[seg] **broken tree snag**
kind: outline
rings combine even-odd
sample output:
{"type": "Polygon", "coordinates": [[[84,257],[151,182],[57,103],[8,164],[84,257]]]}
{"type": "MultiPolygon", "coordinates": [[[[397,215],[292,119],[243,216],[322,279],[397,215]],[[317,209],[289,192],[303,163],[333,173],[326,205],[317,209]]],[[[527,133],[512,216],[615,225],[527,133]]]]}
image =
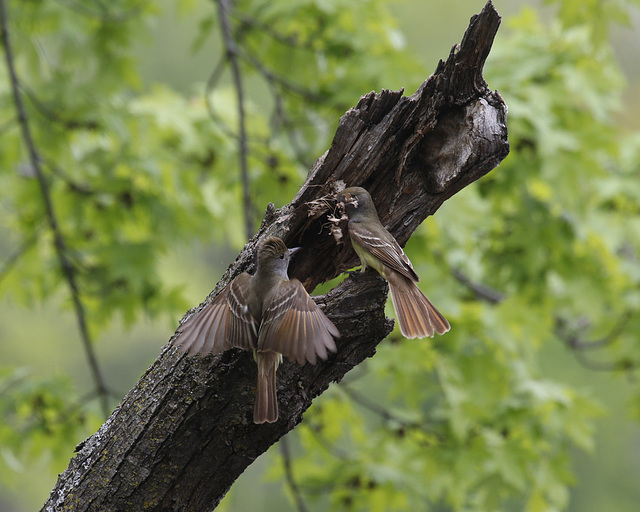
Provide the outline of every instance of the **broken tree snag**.
{"type": "MultiPolygon", "coordinates": [[[[384,316],[387,288],[384,280],[372,272],[350,277],[317,301],[341,332],[336,354],[315,366],[284,362],[278,372],[279,421],[271,425],[254,425],[252,418],[257,369],[250,353],[234,350],[203,359],[180,356],[169,344],[98,432],[78,446],[78,452],[61,475],[43,510],[113,511],[120,510],[205,511],[212,510],[247,466],[302,420],[302,415],[315,397],[374,352],[377,345],[390,331],[393,323],[384,316]]],[[[363,186],[371,192],[382,221],[403,245],[416,227],[448,198],[495,167],[507,155],[506,108],[498,93],[490,91],[481,72],[501,20],[490,1],[479,15],[474,16],[461,43],[412,96],[390,91],[368,94],[342,117],[330,149],[316,161],[305,184],[290,204],[279,210],[269,207],[259,231],[238,256],[200,309],[241,271],[252,271],[255,247],[265,236],[280,236],[289,246],[302,245],[302,255],[293,259],[289,274],[302,280],[309,290],[357,263],[349,243],[337,246],[327,228],[327,213],[310,217],[310,202],[333,192],[336,182],[363,186]]]]}
{"type": "Polygon", "coordinates": [[[509,152],[506,123],[506,106],[498,93],[490,90],[482,75],[482,70],[501,19],[490,1],[480,14],[473,17],[460,45],[454,46],[446,62],[440,61],[436,70],[412,96],[403,96],[401,91],[395,92],[384,90],[380,93],[369,93],[342,117],[331,147],[315,164],[306,183],[293,201],[281,212],[292,216],[286,226],[285,241],[290,245],[303,245],[302,255],[291,263],[290,274],[302,280],[309,289],[357,263],[354,252],[337,246],[330,237],[317,237],[320,226],[304,230],[307,214],[305,203],[319,196],[318,187],[341,179],[347,186],[356,185],[365,187],[372,195],[382,222],[402,245],[425,218],[435,212],[444,201],[497,166],[509,152]]]}

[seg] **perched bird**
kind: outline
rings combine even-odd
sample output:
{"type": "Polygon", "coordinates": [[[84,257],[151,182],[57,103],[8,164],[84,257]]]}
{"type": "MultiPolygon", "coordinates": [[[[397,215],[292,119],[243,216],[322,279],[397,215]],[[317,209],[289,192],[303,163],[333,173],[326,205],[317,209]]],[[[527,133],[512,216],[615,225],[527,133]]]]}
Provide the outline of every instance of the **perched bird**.
{"type": "Polygon", "coordinates": [[[338,196],[338,203],[343,205],[348,219],[348,230],[353,247],[360,259],[363,272],[369,266],[373,268],[388,281],[392,300],[401,332],[407,338],[433,337],[435,332],[442,334],[450,330],[450,324],[421,291],[417,285],[419,278],[410,261],[395,239],[381,224],[373,201],[369,193],[361,187],[351,187],[343,190],[338,196]]]}
{"type": "Polygon", "coordinates": [[[317,306],[298,279],[289,279],[287,271],[290,259],[299,248],[288,249],[282,240],[274,236],[264,240],[258,248],[257,271],[253,276],[245,272],[236,277],[213,301],[183,324],[180,334],[173,343],[180,346],[180,351],[193,355],[215,354],[233,347],[253,351],[258,368],[258,375],[254,417],[254,423],[274,422],[279,418],[276,391],[276,371],[283,355],[303,365],[306,360],[315,365],[318,357],[328,359],[327,350],[335,352],[336,346],[333,337],[339,338],[339,331],[317,306]]]}

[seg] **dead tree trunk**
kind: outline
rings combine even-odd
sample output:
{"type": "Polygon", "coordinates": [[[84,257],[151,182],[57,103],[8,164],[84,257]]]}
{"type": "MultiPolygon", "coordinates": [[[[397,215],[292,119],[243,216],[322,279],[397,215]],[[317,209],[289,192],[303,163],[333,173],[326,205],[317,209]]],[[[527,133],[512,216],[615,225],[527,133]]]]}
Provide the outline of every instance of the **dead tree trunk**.
{"type": "MultiPolygon", "coordinates": [[[[168,345],[100,429],[77,448],[78,452],[61,476],[42,510],[112,511],[135,510],[175,510],[208,511],[216,506],[245,467],[298,424],[311,402],[333,382],[340,381],[348,371],[375,353],[377,344],[390,332],[393,322],[385,318],[386,283],[375,274],[367,273],[349,278],[317,301],[343,334],[336,354],[315,366],[285,362],[278,371],[279,422],[265,426],[252,423],[256,368],[250,353],[234,350],[206,359],[181,357],[168,345]]],[[[489,89],[481,73],[501,20],[490,1],[479,15],[473,17],[463,39],[412,96],[404,97],[401,92],[369,93],[342,117],[330,149],[316,161],[303,187],[291,203],[279,210],[269,207],[259,232],[235,260],[206,302],[241,271],[252,270],[254,248],[267,235],[278,235],[290,246],[303,246],[302,254],[294,259],[289,274],[302,280],[308,290],[358,263],[349,243],[339,246],[322,226],[327,218],[314,218],[307,203],[330,191],[331,184],[341,179],[347,186],[362,185],[372,193],[382,221],[403,245],[418,225],[447,199],[494,168],[508,153],[505,104],[499,94],[489,89]]]]}

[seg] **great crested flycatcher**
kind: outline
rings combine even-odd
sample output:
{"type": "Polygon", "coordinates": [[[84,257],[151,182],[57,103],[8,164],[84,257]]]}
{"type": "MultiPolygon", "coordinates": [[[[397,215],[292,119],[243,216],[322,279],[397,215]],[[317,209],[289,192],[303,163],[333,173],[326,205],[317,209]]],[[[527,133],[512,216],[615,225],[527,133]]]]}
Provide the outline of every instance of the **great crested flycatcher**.
{"type": "Polygon", "coordinates": [[[395,239],[381,224],[373,201],[369,193],[361,187],[351,187],[343,190],[338,196],[338,202],[343,204],[348,218],[348,229],[353,248],[359,257],[364,271],[369,266],[373,268],[388,281],[392,300],[401,332],[407,338],[433,337],[435,332],[441,335],[450,330],[450,324],[421,291],[417,285],[419,278],[410,261],[395,239]]]}
{"type": "Polygon", "coordinates": [[[288,249],[280,238],[271,237],[264,240],[258,248],[257,271],[253,276],[245,272],[236,277],[213,301],[183,324],[180,334],[173,343],[180,346],[180,353],[188,352],[190,356],[215,354],[233,347],[253,351],[258,368],[258,374],[254,418],[255,423],[274,422],[279,418],[276,391],[276,370],[284,355],[302,365],[307,361],[315,365],[318,357],[328,359],[327,351],[337,351],[333,337],[340,337],[339,331],[318,307],[308,294],[299,280],[288,278],[288,267],[291,256],[300,248],[288,249]]]}

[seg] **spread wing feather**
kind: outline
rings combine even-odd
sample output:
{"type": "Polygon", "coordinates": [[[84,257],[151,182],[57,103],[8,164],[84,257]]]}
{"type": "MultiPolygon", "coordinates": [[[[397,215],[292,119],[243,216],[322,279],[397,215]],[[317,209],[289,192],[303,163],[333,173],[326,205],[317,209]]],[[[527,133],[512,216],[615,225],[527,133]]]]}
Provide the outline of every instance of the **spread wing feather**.
{"type": "Polygon", "coordinates": [[[306,360],[315,365],[318,356],[323,359],[327,359],[327,350],[335,352],[337,349],[332,336],[339,337],[339,331],[318,307],[308,294],[300,282],[296,279],[288,281],[282,281],[275,287],[265,302],[259,336],[258,343],[259,350],[279,352],[290,359],[295,360],[300,364],[304,364],[306,360]]]}
{"type": "Polygon", "coordinates": [[[233,347],[250,350],[256,347],[258,325],[246,307],[249,284],[251,278],[249,274],[243,273],[236,278],[209,304],[199,312],[187,320],[181,327],[181,334],[175,339],[174,344],[180,346],[180,353],[188,352],[190,356],[197,354],[204,356],[210,354],[215,354],[233,347]]]}

